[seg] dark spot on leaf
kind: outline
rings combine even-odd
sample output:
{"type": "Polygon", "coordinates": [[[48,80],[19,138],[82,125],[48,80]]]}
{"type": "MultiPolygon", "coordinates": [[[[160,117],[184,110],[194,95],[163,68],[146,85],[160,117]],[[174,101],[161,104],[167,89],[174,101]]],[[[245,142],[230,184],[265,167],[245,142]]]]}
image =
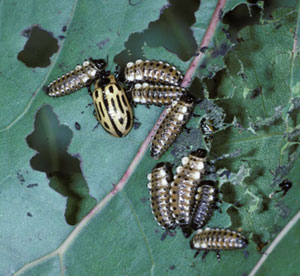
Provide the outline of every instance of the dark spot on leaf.
{"type": "Polygon", "coordinates": [[[141,125],[141,123],[136,121],[133,123],[133,127],[136,131],[141,125]]]}
{"type": "Polygon", "coordinates": [[[148,201],[149,201],[147,197],[143,197],[140,199],[143,204],[148,203],[148,201]]]}
{"type": "Polygon", "coordinates": [[[58,38],[62,40],[66,38],[65,37],[64,35],[59,35],[58,38]]]}
{"type": "Polygon", "coordinates": [[[31,28],[24,30],[21,32],[21,35],[28,38],[29,37],[31,32],[31,28]]]}
{"type": "Polygon", "coordinates": [[[62,32],[66,32],[67,28],[67,26],[63,26],[62,28],[62,32]]]}
{"type": "Polygon", "coordinates": [[[253,90],[250,96],[251,99],[254,99],[259,96],[262,92],[262,88],[261,87],[257,87],[257,88],[253,90]]]}
{"type": "Polygon", "coordinates": [[[280,28],[280,27],[283,25],[279,23],[279,25],[278,23],[275,27],[276,30],[280,28]]]}
{"type": "Polygon", "coordinates": [[[248,259],[249,255],[249,251],[246,250],[242,253],[244,253],[244,258],[247,259],[248,259]]]}
{"type": "Polygon", "coordinates": [[[65,125],[61,125],[58,120],[56,115],[50,106],[46,105],[41,108],[37,113],[34,125],[34,130],[26,139],[29,147],[38,152],[31,158],[30,163],[33,169],[39,171],[44,172],[50,180],[49,186],[57,192],[67,198],[67,203],[65,213],[65,217],[68,224],[74,225],[96,205],[96,200],[89,195],[89,188],[81,172],[79,155],[70,155],[67,151],[72,138],[72,131],[65,125]],[[45,119],[47,122],[47,128],[51,129],[51,140],[49,136],[49,131],[45,129],[45,119]]]}
{"type": "Polygon", "coordinates": [[[33,25],[30,29],[29,37],[25,45],[23,50],[19,52],[17,58],[27,66],[35,68],[36,67],[46,67],[50,65],[50,58],[53,54],[57,52],[59,48],[57,39],[53,38],[53,34],[43,29],[37,25],[33,25]]]}
{"type": "Polygon", "coordinates": [[[269,242],[264,242],[261,237],[261,236],[257,234],[253,234],[252,239],[253,242],[256,243],[257,247],[256,245],[256,250],[260,253],[262,254],[263,252],[263,248],[264,250],[265,246],[267,246],[269,242]]]}
{"type": "Polygon", "coordinates": [[[227,39],[230,39],[230,34],[228,30],[224,28],[222,28],[222,30],[224,33],[227,39]]]}
{"type": "Polygon", "coordinates": [[[37,187],[39,185],[36,183],[32,184],[30,184],[25,187],[29,188],[37,187]]]}
{"type": "Polygon", "coordinates": [[[175,265],[171,265],[169,268],[171,270],[173,270],[177,267],[175,265]]]}
{"type": "Polygon", "coordinates": [[[218,15],[219,20],[222,20],[223,15],[223,11],[221,8],[218,15]]]}
{"type": "Polygon", "coordinates": [[[111,39],[107,38],[97,43],[97,45],[101,51],[103,48],[110,40],[111,39]]]}
{"type": "Polygon", "coordinates": [[[209,48],[205,46],[200,48],[200,52],[205,53],[205,51],[209,48]]]}
{"type": "Polygon", "coordinates": [[[32,214],[29,212],[27,212],[27,216],[32,217],[32,214]]]}
{"type": "Polygon", "coordinates": [[[80,130],[81,129],[81,125],[77,122],[75,122],[75,128],[76,130],[80,130]]]}
{"type": "Polygon", "coordinates": [[[22,184],[26,181],[25,180],[23,176],[20,172],[19,170],[17,173],[17,177],[22,185],[24,185],[22,184]]]}

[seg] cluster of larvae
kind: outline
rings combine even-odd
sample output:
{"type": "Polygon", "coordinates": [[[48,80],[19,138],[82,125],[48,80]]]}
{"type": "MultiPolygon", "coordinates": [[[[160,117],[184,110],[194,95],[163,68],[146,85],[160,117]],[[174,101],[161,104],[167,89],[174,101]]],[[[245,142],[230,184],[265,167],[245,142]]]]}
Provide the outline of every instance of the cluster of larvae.
{"type": "Polygon", "coordinates": [[[213,214],[214,210],[219,208],[216,203],[221,201],[218,198],[218,190],[214,181],[201,181],[202,176],[205,172],[205,166],[207,153],[204,149],[200,149],[190,153],[187,157],[183,157],[181,161],[182,165],[178,166],[174,177],[170,164],[161,162],[156,165],[148,176],[148,187],[151,197],[151,206],[154,217],[160,226],[166,230],[164,237],[171,230],[175,229],[177,226],[181,228],[185,237],[189,237],[195,229],[196,232],[191,241],[191,248],[197,250],[195,256],[202,250],[204,251],[203,259],[209,250],[213,250],[217,252],[218,261],[220,259],[219,250],[234,249],[239,249],[247,246],[247,240],[242,234],[226,229],[208,229],[210,228],[202,229],[207,223],[213,214]]]}
{"type": "Polygon", "coordinates": [[[129,133],[133,125],[133,112],[132,105],[140,104],[151,105],[167,105],[167,114],[157,131],[152,140],[151,147],[151,156],[156,159],[159,159],[173,143],[181,132],[188,121],[193,111],[196,101],[194,97],[190,95],[185,88],[180,87],[183,77],[180,71],[170,64],[160,61],[138,60],[127,63],[124,73],[125,83],[121,83],[116,76],[105,70],[106,62],[101,59],[97,60],[90,58],[70,72],[50,83],[46,89],[46,93],[52,97],[57,97],[67,95],[84,87],[88,87],[93,100],[95,111],[95,117],[107,132],[116,137],[124,137],[129,133]],[[93,91],[89,88],[94,84],[93,91]]]}

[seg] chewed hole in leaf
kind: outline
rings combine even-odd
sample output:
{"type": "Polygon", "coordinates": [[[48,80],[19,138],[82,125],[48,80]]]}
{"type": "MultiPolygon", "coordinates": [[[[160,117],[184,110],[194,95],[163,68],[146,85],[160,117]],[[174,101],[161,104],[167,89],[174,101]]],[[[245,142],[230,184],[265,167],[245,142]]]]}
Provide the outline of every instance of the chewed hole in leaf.
{"type": "Polygon", "coordinates": [[[39,25],[35,25],[30,28],[23,31],[22,35],[28,38],[23,50],[19,52],[17,58],[27,66],[35,68],[36,67],[46,67],[50,65],[50,58],[53,54],[57,52],[59,48],[57,39],[53,37],[53,34],[43,29],[39,25]]]}
{"type": "Polygon", "coordinates": [[[81,171],[79,158],[71,156],[67,151],[73,135],[71,130],[66,126],[60,124],[55,114],[50,106],[44,106],[36,113],[35,130],[27,138],[28,146],[38,152],[35,156],[33,156],[30,162],[33,169],[38,171],[45,172],[50,180],[50,187],[63,196],[67,197],[67,204],[65,213],[65,217],[68,224],[74,225],[94,207],[96,203],[95,199],[89,195],[89,189],[81,171]]]}
{"type": "Polygon", "coordinates": [[[229,215],[231,219],[232,225],[232,229],[238,229],[240,226],[241,228],[242,222],[238,209],[237,209],[234,207],[229,207],[227,211],[227,212],[229,215]]]}
{"type": "Polygon", "coordinates": [[[116,56],[114,61],[122,66],[123,66],[128,62],[142,57],[143,52],[142,48],[145,42],[151,47],[157,47],[162,46],[171,52],[175,53],[181,60],[188,60],[194,53],[197,47],[196,42],[190,27],[195,23],[194,12],[199,8],[199,0],[193,0],[182,1],[178,0],[172,0],[169,5],[162,9],[160,18],[156,21],[150,23],[148,29],[141,33],[133,33],[125,44],[127,50],[122,51],[119,55],[116,56]]]}

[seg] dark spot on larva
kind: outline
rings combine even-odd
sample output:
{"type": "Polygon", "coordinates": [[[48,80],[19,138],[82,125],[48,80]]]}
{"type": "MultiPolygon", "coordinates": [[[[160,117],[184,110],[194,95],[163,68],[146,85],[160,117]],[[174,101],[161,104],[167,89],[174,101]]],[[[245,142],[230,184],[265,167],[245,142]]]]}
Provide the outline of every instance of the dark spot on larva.
{"type": "Polygon", "coordinates": [[[66,32],[67,28],[67,26],[63,26],[62,28],[62,32],[66,32]]]}
{"type": "Polygon", "coordinates": [[[37,187],[39,185],[36,183],[32,184],[30,184],[25,187],[29,188],[37,187]]]}
{"type": "Polygon", "coordinates": [[[107,123],[105,122],[103,122],[104,125],[106,129],[109,129],[109,127],[107,123]]]}
{"type": "Polygon", "coordinates": [[[32,214],[29,212],[27,212],[27,216],[32,217],[32,214]]]}
{"type": "Polygon", "coordinates": [[[124,119],[123,118],[119,118],[119,121],[121,125],[124,123],[124,119]]]}
{"type": "Polygon", "coordinates": [[[95,93],[95,98],[98,98],[99,96],[98,89],[96,89],[94,93],[95,93]]]}
{"type": "Polygon", "coordinates": [[[81,125],[77,122],[75,122],[75,128],[76,130],[80,130],[81,129],[81,125]]]}

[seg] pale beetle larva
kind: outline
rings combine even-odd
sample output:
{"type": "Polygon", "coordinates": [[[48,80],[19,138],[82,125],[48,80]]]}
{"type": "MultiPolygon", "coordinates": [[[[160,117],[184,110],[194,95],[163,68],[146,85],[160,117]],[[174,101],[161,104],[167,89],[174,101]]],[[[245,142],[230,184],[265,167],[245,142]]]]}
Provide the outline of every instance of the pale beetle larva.
{"type": "Polygon", "coordinates": [[[201,250],[204,250],[204,255],[203,253],[202,259],[204,259],[210,250],[215,251],[217,255],[218,261],[220,261],[220,250],[231,250],[244,248],[248,245],[248,241],[241,233],[226,229],[213,228],[213,229],[208,228],[204,229],[199,229],[195,234],[190,242],[191,249],[196,249],[195,258],[199,254],[201,250]]]}
{"type": "Polygon", "coordinates": [[[173,66],[167,63],[161,61],[147,60],[144,61],[139,59],[134,62],[128,62],[125,69],[125,82],[155,82],[172,85],[179,86],[183,78],[182,73],[173,66]]]}
{"type": "Polygon", "coordinates": [[[201,176],[205,170],[204,164],[205,166],[207,152],[203,149],[199,149],[195,151],[190,153],[187,157],[183,157],[181,161],[182,165],[177,167],[173,182],[171,183],[170,196],[170,201],[172,214],[177,224],[178,224],[182,227],[185,237],[190,235],[189,231],[192,218],[192,215],[195,199],[196,190],[201,180],[201,176]]]}
{"type": "Polygon", "coordinates": [[[48,85],[46,89],[46,93],[51,97],[58,97],[70,94],[86,86],[90,86],[93,81],[100,76],[104,69],[106,65],[106,61],[102,59],[95,59],[89,58],[89,60],[85,60],[82,65],[76,65],[75,69],[65,74],[53,81],[48,85]]]}
{"type": "Polygon", "coordinates": [[[92,95],[95,111],[96,118],[107,132],[116,137],[122,137],[128,134],[131,129],[133,125],[133,111],[130,105],[126,95],[124,89],[120,83],[116,79],[113,74],[106,77],[97,79],[92,95]]]}
{"type": "Polygon", "coordinates": [[[218,200],[217,197],[217,191],[215,182],[211,181],[202,181],[200,185],[197,189],[195,197],[195,202],[192,219],[191,226],[194,230],[196,230],[203,227],[208,221],[211,217],[213,213],[214,210],[218,208],[216,204],[218,200]]]}
{"type": "Polygon", "coordinates": [[[191,96],[183,96],[178,100],[174,101],[167,109],[167,114],[161,123],[154,136],[151,143],[151,156],[155,159],[159,159],[163,154],[172,144],[176,139],[183,129],[192,114],[195,104],[195,98],[191,96]]]}
{"type": "Polygon", "coordinates": [[[172,182],[173,176],[170,163],[163,163],[159,163],[153,168],[151,173],[147,177],[149,181],[147,186],[150,192],[151,198],[151,204],[152,212],[156,220],[161,227],[166,230],[175,229],[176,225],[174,218],[172,216],[170,208],[170,193],[169,195],[171,180],[172,182]]]}
{"type": "Polygon", "coordinates": [[[144,82],[145,83],[136,83],[130,91],[131,97],[134,104],[140,104],[151,105],[151,104],[160,106],[163,105],[169,105],[174,101],[187,94],[187,89],[178,86],[159,84],[152,84],[144,82]]]}

